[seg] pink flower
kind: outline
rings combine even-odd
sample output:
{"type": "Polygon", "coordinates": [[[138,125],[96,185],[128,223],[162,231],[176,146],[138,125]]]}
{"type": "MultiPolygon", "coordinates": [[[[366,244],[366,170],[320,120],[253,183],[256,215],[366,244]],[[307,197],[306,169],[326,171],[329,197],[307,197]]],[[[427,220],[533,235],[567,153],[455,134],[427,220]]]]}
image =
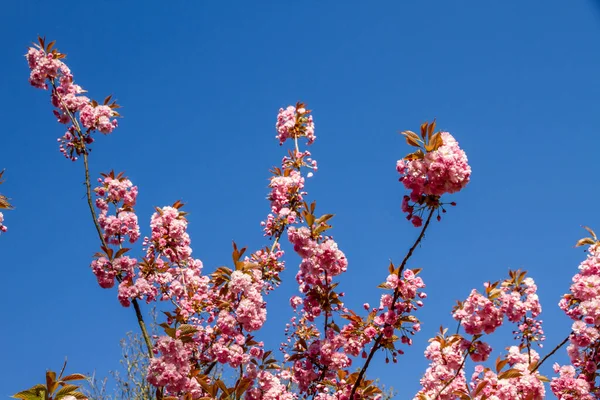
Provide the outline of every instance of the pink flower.
{"type": "Polygon", "coordinates": [[[280,140],[280,144],[283,144],[288,138],[295,139],[299,137],[306,137],[308,140],[307,144],[311,145],[316,138],[314,131],[314,125],[313,118],[300,102],[295,106],[289,106],[285,109],[281,108],[277,118],[276,127],[278,134],[276,138],[280,140]]]}
{"type": "Polygon", "coordinates": [[[456,310],[453,315],[454,319],[460,321],[467,334],[474,335],[478,335],[484,332],[489,334],[502,324],[503,315],[500,309],[494,306],[493,302],[483,296],[474,289],[464,303],[462,307],[456,310]]]}
{"type": "Polygon", "coordinates": [[[9,229],[4,225],[3,226],[4,218],[3,213],[0,212],[0,232],[5,232],[9,229]]]}
{"type": "Polygon", "coordinates": [[[157,356],[151,359],[147,376],[148,382],[155,386],[160,387],[164,386],[167,391],[174,393],[189,390],[194,387],[197,383],[194,379],[189,379],[189,375],[191,368],[189,361],[191,354],[190,346],[185,344],[180,341],[167,336],[163,336],[158,339],[154,351],[157,356]]]}
{"type": "Polygon", "coordinates": [[[551,384],[550,384],[552,392],[561,400],[593,400],[597,398],[594,395],[590,393],[590,384],[583,375],[578,375],[574,367],[572,366],[559,366],[556,362],[554,365],[554,371],[561,375],[557,378],[553,378],[551,384]]]}
{"type": "Polygon", "coordinates": [[[422,157],[408,160],[404,159],[397,161],[396,169],[401,176],[400,180],[406,188],[411,191],[410,196],[404,196],[402,203],[402,211],[408,214],[408,218],[417,227],[422,225],[422,219],[414,213],[421,214],[425,208],[435,208],[439,206],[438,198],[447,193],[455,193],[464,188],[470,180],[471,170],[465,152],[459,147],[458,143],[450,133],[441,131],[440,136],[444,144],[435,150],[426,152],[422,157]],[[409,203],[411,200],[414,204],[409,203]],[[429,199],[426,197],[434,197],[429,199]]]}
{"type": "Polygon", "coordinates": [[[117,119],[109,120],[113,117],[117,115],[109,106],[103,105],[94,106],[88,103],[80,112],[80,117],[82,125],[86,128],[100,131],[101,133],[108,134],[112,132],[118,125],[117,119]]]}

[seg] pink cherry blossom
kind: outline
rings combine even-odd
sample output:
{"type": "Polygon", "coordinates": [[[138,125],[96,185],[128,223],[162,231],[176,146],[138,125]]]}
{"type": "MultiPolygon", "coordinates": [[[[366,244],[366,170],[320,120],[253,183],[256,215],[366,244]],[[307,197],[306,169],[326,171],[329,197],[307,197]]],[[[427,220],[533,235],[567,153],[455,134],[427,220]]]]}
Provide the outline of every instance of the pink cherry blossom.
{"type": "Polygon", "coordinates": [[[3,224],[4,222],[4,216],[2,212],[0,212],[0,232],[5,233],[3,232],[7,232],[8,228],[3,224]]]}

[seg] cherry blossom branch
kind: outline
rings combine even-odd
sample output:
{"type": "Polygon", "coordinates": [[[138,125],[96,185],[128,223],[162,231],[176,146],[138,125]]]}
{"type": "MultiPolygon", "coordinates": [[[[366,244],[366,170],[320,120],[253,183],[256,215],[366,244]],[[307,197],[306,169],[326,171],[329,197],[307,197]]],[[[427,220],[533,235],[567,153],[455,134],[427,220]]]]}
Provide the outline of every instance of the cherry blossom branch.
{"type": "Polygon", "coordinates": [[[573,332],[572,332],[559,344],[549,353],[540,360],[536,365],[531,372],[532,373],[538,370],[541,365],[549,358],[558,351],[561,347],[565,345],[570,338],[573,332]]]}
{"type": "MultiPolygon", "coordinates": [[[[92,216],[93,222],[101,243],[104,248],[108,247],[100,226],[98,220],[95,210],[91,192],[91,182],[89,170],[88,153],[87,149],[83,140],[84,136],[77,120],[66,105],[56,87],[54,79],[51,79],[51,83],[54,93],[62,105],[72,123],[78,135],[80,140],[84,147],[83,152],[83,156],[85,175],[86,196],[89,209],[92,216]]],[[[148,334],[140,307],[137,299],[132,299],[132,301],[136,315],[137,320],[139,325],[146,345],[149,358],[153,358],[152,345],[148,334]]]]}
{"type": "MultiPolygon", "coordinates": [[[[366,372],[375,353],[379,348],[383,335],[382,331],[377,337],[364,365],[360,371],[356,381],[353,385],[349,399],[353,399],[356,391],[362,380],[366,372]]],[[[401,264],[399,269],[398,276],[400,277],[408,261],[419,244],[422,240],[433,216],[435,209],[431,208],[430,212],[422,229],[418,237],[413,245],[408,251],[401,264]]],[[[396,289],[390,309],[394,309],[395,304],[400,294],[399,290],[396,289]]]]}

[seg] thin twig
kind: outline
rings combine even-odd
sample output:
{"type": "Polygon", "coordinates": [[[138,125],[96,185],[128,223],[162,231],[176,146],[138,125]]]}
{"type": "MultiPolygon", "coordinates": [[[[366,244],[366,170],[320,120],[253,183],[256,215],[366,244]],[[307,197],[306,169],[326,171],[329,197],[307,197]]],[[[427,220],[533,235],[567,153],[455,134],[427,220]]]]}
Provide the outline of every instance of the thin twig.
{"type": "Polygon", "coordinates": [[[550,357],[564,345],[565,345],[570,338],[572,333],[572,332],[559,344],[549,353],[538,362],[535,367],[531,371],[532,373],[538,370],[541,365],[550,357]]]}
{"type": "Polygon", "coordinates": [[[88,156],[87,149],[84,149],[83,155],[85,174],[85,180],[87,200],[89,209],[92,216],[95,227],[102,245],[104,248],[108,248],[108,247],[101,229],[98,222],[97,214],[96,214],[91,193],[91,182],[90,178],[89,169],[88,156]]]}
{"type": "MultiPolygon", "coordinates": [[[[383,337],[383,333],[380,333],[377,337],[373,346],[367,358],[367,360],[360,371],[356,381],[353,386],[351,392],[349,399],[353,400],[355,393],[363,378],[375,353],[379,348],[379,346],[383,337]]],[[[399,278],[408,261],[416,248],[422,240],[429,225],[435,209],[432,208],[428,216],[419,236],[404,258],[399,268],[398,274],[399,278]]],[[[396,289],[390,309],[394,309],[397,300],[400,294],[400,292],[396,289]]]]}

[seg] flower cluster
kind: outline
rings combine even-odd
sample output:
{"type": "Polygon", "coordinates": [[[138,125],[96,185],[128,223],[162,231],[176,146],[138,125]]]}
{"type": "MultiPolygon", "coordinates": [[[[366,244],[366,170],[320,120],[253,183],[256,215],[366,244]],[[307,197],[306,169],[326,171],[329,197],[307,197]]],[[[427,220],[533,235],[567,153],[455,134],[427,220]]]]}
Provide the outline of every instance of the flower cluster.
{"type": "Polygon", "coordinates": [[[467,339],[458,333],[447,338],[445,329],[433,340],[424,355],[432,361],[421,381],[423,388],[416,394],[415,399],[441,399],[470,398],[475,399],[496,398],[500,400],[520,398],[543,399],[545,392],[543,384],[544,379],[537,370],[538,353],[530,347],[532,342],[540,342],[545,339],[540,322],[535,318],[542,312],[537,293],[537,287],[533,279],[526,277],[525,271],[509,271],[509,278],[501,282],[485,283],[485,296],[474,289],[464,302],[459,302],[452,315],[472,338],[467,339]],[[468,384],[465,374],[465,366],[467,359],[476,362],[486,362],[493,349],[481,338],[487,334],[492,334],[504,322],[504,316],[519,327],[515,332],[520,340],[520,345],[510,347],[507,355],[497,361],[495,371],[480,365],[475,365],[475,370],[468,384]],[[501,372],[508,365],[508,370],[501,372]]]}
{"type": "MultiPolygon", "coordinates": [[[[304,206],[304,197],[307,193],[303,191],[305,183],[305,179],[302,175],[303,168],[307,168],[311,170],[317,170],[317,162],[311,158],[311,153],[308,151],[301,152],[297,150],[295,151],[290,151],[290,155],[283,158],[281,168],[274,168],[272,171],[273,175],[270,179],[269,188],[271,189],[267,198],[271,204],[271,212],[261,224],[264,228],[265,236],[278,237],[282,234],[286,227],[301,221],[301,211],[304,206]]],[[[308,172],[307,177],[312,177],[312,172],[308,172]]]]}
{"type": "Polygon", "coordinates": [[[436,149],[425,154],[422,159],[402,160],[397,161],[397,170],[402,175],[401,180],[405,187],[411,191],[410,198],[413,202],[419,201],[422,196],[441,196],[446,193],[454,193],[460,191],[469,182],[471,171],[466,155],[452,135],[447,132],[441,132],[442,145],[436,149]]]}
{"type": "Polygon", "coordinates": [[[259,371],[255,368],[251,367],[248,376],[248,378],[256,379],[258,381],[257,386],[249,390],[246,395],[246,399],[251,400],[290,400],[297,399],[295,395],[289,391],[287,387],[281,381],[280,377],[267,371],[259,371]]]}
{"type": "Polygon", "coordinates": [[[480,335],[483,333],[490,334],[496,330],[503,322],[503,315],[500,309],[496,307],[491,300],[477,292],[474,288],[471,293],[462,306],[455,311],[453,315],[454,319],[460,322],[466,333],[470,335],[480,335]]]}
{"type": "Polygon", "coordinates": [[[285,264],[283,260],[284,253],[278,240],[270,247],[266,247],[263,249],[259,249],[244,259],[245,262],[259,266],[261,273],[261,278],[264,284],[263,288],[266,294],[271,291],[281,283],[280,274],[285,268],[285,264]]]}
{"type": "Polygon", "coordinates": [[[124,306],[128,306],[131,298],[145,298],[148,303],[155,300],[171,301],[177,305],[177,314],[186,320],[195,313],[198,304],[204,300],[207,291],[208,278],[202,275],[202,261],[192,258],[191,242],[187,229],[186,213],[181,211],[182,203],[177,202],[172,206],[157,208],[151,219],[151,236],[143,239],[146,250],[145,258],[140,264],[138,273],[124,279],[119,286],[119,299],[124,306]]]}
{"type": "MultiPolygon", "coordinates": [[[[407,214],[407,218],[416,226],[420,226],[422,222],[422,214],[425,209],[435,209],[443,205],[438,201],[443,194],[458,192],[466,186],[470,179],[471,171],[465,152],[459,147],[458,143],[450,133],[446,132],[433,133],[435,126],[435,121],[431,124],[424,123],[421,128],[421,136],[411,131],[402,132],[409,144],[418,148],[415,152],[410,154],[403,159],[397,161],[396,169],[401,176],[400,180],[406,189],[410,190],[410,195],[404,197],[401,210],[407,214]]],[[[438,221],[440,216],[438,211],[438,221]]]]}
{"type": "Polygon", "coordinates": [[[526,347],[533,342],[537,342],[540,347],[544,347],[541,342],[545,340],[544,332],[542,326],[542,321],[537,319],[542,310],[537,293],[537,287],[533,279],[525,276],[525,272],[514,272],[510,271],[510,278],[502,283],[500,299],[502,312],[510,322],[517,324],[517,328],[514,332],[515,338],[521,340],[521,345],[526,347]]]}
{"type": "Polygon", "coordinates": [[[322,308],[321,302],[317,297],[331,284],[334,277],[346,271],[348,263],[344,253],[338,249],[337,243],[331,237],[321,237],[315,238],[313,232],[307,227],[302,227],[298,229],[294,227],[290,227],[288,231],[288,239],[294,247],[294,249],[302,259],[296,279],[300,286],[300,292],[307,295],[303,307],[303,311],[306,317],[311,321],[320,315],[322,308]]]}
{"type": "Polygon", "coordinates": [[[468,341],[458,334],[446,337],[444,330],[437,337],[433,339],[424,354],[432,362],[421,380],[422,388],[413,399],[418,400],[430,399],[451,400],[459,398],[510,400],[522,398],[541,400],[545,397],[544,379],[537,370],[532,370],[531,366],[536,364],[539,360],[539,354],[534,350],[523,351],[519,346],[512,346],[508,349],[508,353],[504,359],[497,359],[495,371],[480,364],[476,365],[468,383],[465,374],[465,363],[467,357],[476,362],[486,361],[492,349],[484,342],[477,340],[473,342],[468,341]]]}
{"type": "Polygon", "coordinates": [[[497,363],[496,371],[479,365],[475,366],[475,370],[471,377],[470,388],[476,395],[471,398],[478,399],[494,399],[503,400],[524,399],[541,400],[545,398],[545,390],[543,382],[543,378],[538,371],[531,371],[530,366],[538,362],[540,357],[534,349],[524,353],[518,346],[511,346],[505,359],[501,363],[497,363]],[[507,366],[508,370],[501,372],[501,367],[507,366]]]}
{"type": "Polygon", "coordinates": [[[138,192],[138,188],[132,184],[132,182],[121,174],[115,176],[114,171],[107,174],[102,174],[103,178],[98,179],[100,185],[94,189],[97,198],[95,204],[99,211],[98,221],[99,225],[103,231],[104,239],[107,244],[119,245],[123,243],[128,236],[129,243],[134,243],[139,239],[140,234],[137,216],[134,209],[138,192]],[[109,209],[112,204],[115,210],[115,215],[109,215],[109,209]]]}
{"type": "MultiPolygon", "coordinates": [[[[421,277],[417,276],[418,270],[405,270],[400,273],[400,268],[395,268],[391,263],[390,272],[385,283],[378,287],[393,291],[381,296],[379,308],[371,311],[375,312],[373,321],[383,339],[379,342],[381,347],[390,348],[395,348],[393,344],[398,332],[402,343],[410,345],[412,344],[411,336],[420,331],[420,324],[418,319],[412,314],[419,308],[423,306],[423,300],[427,297],[426,293],[421,290],[425,288],[425,284],[421,277]],[[389,342],[390,345],[385,345],[389,342]]],[[[397,362],[395,349],[392,353],[392,362],[397,362]]],[[[398,350],[398,353],[403,354],[403,350],[398,350]]]]}
{"type": "MultiPolygon", "coordinates": [[[[48,89],[47,80],[52,80],[58,77],[60,70],[66,65],[59,58],[63,58],[57,51],[49,52],[47,53],[43,45],[41,49],[36,43],[35,47],[29,47],[26,57],[30,70],[30,75],[29,82],[33,87],[40,88],[45,90],[48,89]]],[[[51,50],[53,46],[49,48],[51,50]]]]}
{"type": "Polygon", "coordinates": [[[283,175],[276,175],[272,177],[269,186],[272,189],[267,199],[271,201],[271,213],[267,216],[267,220],[262,223],[264,227],[265,235],[271,236],[275,235],[283,229],[286,225],[290,225],[296,223],[298,219],[298,214],[296,210],[303,201],[303,197],[306,193],[301,190],[304,188],[304,179],[298,170],[291,170],[287,176],[283,175]]]}
{"type": "Polygon", "coordinates": [[[203,393],[202,389],[198,381],[189,377],[191,369],[190,362],[191,355],[193,351],[193,344],[186,344],[179,340],[164,335],[157,340],[154,350],[157,357],[151,358],[147,376],[148,382],[157,387],[164,387],[168,392],[172,393],[185,392],[190,394],[195,398],[200,397],[203,393]]]}
{"type": "Polygon", "coordinates": [[[559,377],[553,378],[551,384],[550,384],[552,392],[561,400],[595,400],[599,398],[591,393],[592,386],[588,380],[584,375],[578,373],[575,367],[569,365],[560,367],[558,363],[555,363],[553,367],[555,372],[559,374],[559,377]]]}
{"type": "Polygon", "coordinates": [[[460,336],[456,335],[445,337],[445,331],[443,331],[433,339],[425,351],[425,357],[432,362],[419,382],[423,388],[414,396],[414,400],[423,400],[427,399],[452,400],[456,398],[454,393],[463,389],[466,384],[463,363],[465,348],[463,340],[460,336]]]}
{"type": "Polygon", "coordinates": [[[114,286],[115,280],[121,281],[133,275],[138,263],[136,259],[124,255],[129,249],[119,247],[127,240],[131,243],[135,243],[140,235],[137,217],[134,210],[137,196],[137,187],[128,179],[121,174],[116,175],[112,171],[108,174],[102,174],[102,178],[98,179],[99,185],[94,190],[97,197],[95,202],[99,212],[97,220],[98,226],[101,230],[104,243],[103,252],[96,255],[96,259],[92,261],[91,266],[100,286],[104,288],[110,288],[114,286]],[[114,215],[108,214],[112,205],[114,209],[114,215]],[[109,245],[119,246],[116,252],[109,245]]]}
{"type": "Polygon", "coordinates": [[[116,115],[114,110],[110,106],[104,105],[99,105],[88,104],[80,111],[80,119],[83,126],[89,130],[97,130],[104,134],[109,134],[118,126],[117,119],[110,119],[116,115]]]}
{"type": "Polygon", "coordinates": [[[307,144],[310,145],[315,141],[316,137],[314,133],[314,123],[312,115],[310,115],[310,110],[306,110],[304,103],[297,103],[295,107],[290,105],[286,109],[281,108],[277,117],[276,128],[278,134],[276,137],[282,145],[287,139],[296,139],[300,137],[306,137],[308,140],[307,144]]]}
{"type": "Polygon", "coordinates": [[[593,237],[583,239],[578,242],[578,246],[589,245],[587,258],[579,265],[579,272],[573,278],[569,293],[564,295],[558,306],[573,320],[570,341],[567,351],[572,365],[560,367],[556,364],[555,369],[560,374],[559,378],[554,378],[551,385],[554,394],[563,399],[575,398],[575,394],[584,393],[583,399],[600,397],[600,385],[597,384],[596,379],[600,364],[600,244],[594,232],[588,229],[593,237]],[[597,397],[589,397],[592,393],[597,397]]]}
{"type": "Polygon", "coordinates": [[[89,151],[87,146],[95,140],[91,135],[95,129],[105,134],[111,133],[118,124],[116,119],[119,115],[115,110],[119,107],[114,101],[110,104],[111,96],[107,97],[102,105],[84,96],[85,90],[80,86],[74,83],[73,76],[69,68],[62,60],[66,56],[54,49],[54,41],[46,45],[44,39],[39,38],[39,43],[29,48],[26,57],[31,71],[29,81],[32,86],[46,90],[51,87],[51,102],[56,109],[53,112],[59,122],[68,125],[67,130],[63,136],[58,139],[60,152],[67,158],[75,161],[80,155],[89,151]],[[78,111],[81,124],[75,119],[78,111]],[[87,130],[82,131],[81,125],[87,130]]]}

